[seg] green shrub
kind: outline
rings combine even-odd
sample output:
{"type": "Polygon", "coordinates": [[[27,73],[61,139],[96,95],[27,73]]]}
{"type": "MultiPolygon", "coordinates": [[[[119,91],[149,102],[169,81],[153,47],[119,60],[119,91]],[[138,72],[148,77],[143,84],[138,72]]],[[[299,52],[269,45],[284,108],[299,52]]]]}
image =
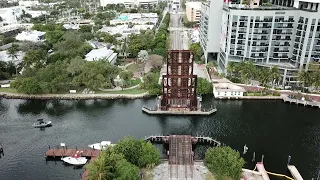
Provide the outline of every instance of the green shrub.
{"type": "Polygon", "coordinates": [[[240,157],[240,153],[227,146],[222,147],[210,148],[209,148],[205,154],[205,164],[208,168],[211,173],[215,175],[215,177],[219,180],[231,178],[231,179],[236,180],[240,179],[242,168],[245,163],[244,159],[240,157]]]}
{"type": "Polygon", "coordinates": [[[275,96],[280,96],[281,95],[280,92],[276,91],[272,94],[275,96]]]}

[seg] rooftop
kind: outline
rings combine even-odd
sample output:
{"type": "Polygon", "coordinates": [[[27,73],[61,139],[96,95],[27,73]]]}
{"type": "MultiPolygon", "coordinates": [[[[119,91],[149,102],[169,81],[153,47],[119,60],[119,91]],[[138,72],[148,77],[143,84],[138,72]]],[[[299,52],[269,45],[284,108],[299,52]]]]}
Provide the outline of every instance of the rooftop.
{"type": "Polygon", "coordinates": [[[230,83],[217,83],[219,84],[214,84],[214,89],[215,87],[216,91],[221,92],[246,92],[246,91],[243,87],[230,83]]]}
{"type": "Polygon", "coordinates": [[[202,2],[186,2],[186,6],[190,6],[195,9],[201,9],[201,6],[202,2]]]}
{"type": "Polygon", "coordinates": [[[108,47],[102,47],[104,48],[95,49],[91,50],[88,54],[85,55],[85,60],[90,61],[92,61],[104,59],[109,59],[107,60],[112,61],[115,56],[117,56],[117,53],[114,53],[114,51],[107,48],[108,47]]]}
{"type": "Polygon", "coordinates": [[[42,40],[45,33],[46,32],[43,32],[34,30],[32,31],[24,31],[20,33],[16,36],[16,40],[23,41],[29,41],[36,42],[42,40]]]}

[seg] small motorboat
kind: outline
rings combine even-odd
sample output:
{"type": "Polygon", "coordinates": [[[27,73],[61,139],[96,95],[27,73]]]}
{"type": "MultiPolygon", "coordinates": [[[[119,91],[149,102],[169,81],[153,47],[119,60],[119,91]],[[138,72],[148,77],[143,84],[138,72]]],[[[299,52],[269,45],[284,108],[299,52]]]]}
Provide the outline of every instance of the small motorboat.
{"type": "Polygon", "coordinates": [[[36,128],[42,128],[52,126],[51,121],[44,121],[43,119],[39,119],[37,120],[38,122],[33,124],[32,126],[36,128]]]}
{"type": "Polygon", "coordinates": [[[86,164],[87,160],[85,157],[81,157],[81,155],[82,151],[77,151],[76,153],[69,157],[67,157],[61,158],[62,161],[69,164],[76,166],[81,166],[85,164],[86,164]]]}
{"type": "Polygon", "coordinates": [[[106,150],[109,146],[113,146],[116,144],[111,144],[111,141],[102,141],[101,143],[97,143],[89,145],[87,146],[93,149],[100,150],[106,150]]]}

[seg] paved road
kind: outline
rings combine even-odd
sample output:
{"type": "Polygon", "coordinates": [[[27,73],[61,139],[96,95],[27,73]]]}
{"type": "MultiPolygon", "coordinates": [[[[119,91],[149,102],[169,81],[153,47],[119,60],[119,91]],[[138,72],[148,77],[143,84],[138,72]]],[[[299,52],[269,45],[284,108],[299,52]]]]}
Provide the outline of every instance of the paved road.
{"type": "Polygon", "coordinates": [[[172,30],[171,33],[171,49],[178,50],[184,49],[188,49],[188,41],[187,32],[186,34],[185,30],[188,30],[183,28],[182,21],[183,15],[175,13],[171,13],[170,27],[168,27],[172,30]]]}

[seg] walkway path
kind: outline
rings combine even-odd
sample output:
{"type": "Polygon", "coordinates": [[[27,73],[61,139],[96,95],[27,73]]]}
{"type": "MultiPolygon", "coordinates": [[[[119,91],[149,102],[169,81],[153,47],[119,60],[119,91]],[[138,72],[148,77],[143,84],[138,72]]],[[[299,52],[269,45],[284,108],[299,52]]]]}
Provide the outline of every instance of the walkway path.
{"type": "MultiPolygon", "coordinates": [[[[295,95],[300,94],[310,97],[313,101],[320,102],[320,94],[313,94],[303,93],[299,93],[295,91],[287,90],[275,90],[273,91],[277,91],[281,94],[290,94],[295,95]]],[[[244,88],[245,88],[246,91],[257,91],[257,92],[262,90],[263,88],[264,90],[264,87],[258,86],[254,86],[237,83],[233,83],[235,84],[244,88]]],[[[272,91],[271,88],[270,91],[272,91]]]]}

